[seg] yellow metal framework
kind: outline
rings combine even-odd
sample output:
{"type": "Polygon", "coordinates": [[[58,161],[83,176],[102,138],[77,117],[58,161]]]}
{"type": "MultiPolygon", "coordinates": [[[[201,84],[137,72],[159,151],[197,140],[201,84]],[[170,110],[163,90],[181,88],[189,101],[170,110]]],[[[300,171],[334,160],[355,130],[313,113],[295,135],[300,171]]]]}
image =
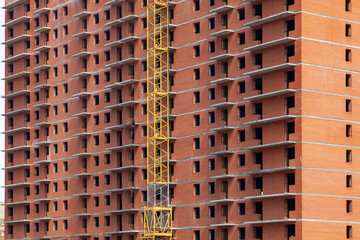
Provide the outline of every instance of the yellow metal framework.
{"type": "Polygon", "coordinates": [[[143,239],[152,240],[169,240],[173,239],[172,223],[172,210],[169,200],[169,80],[169,74],[168,31],[168,2],[161,0],[148,0],[147,9],[147,205],[144,209],[144,230],[143,239]]]}

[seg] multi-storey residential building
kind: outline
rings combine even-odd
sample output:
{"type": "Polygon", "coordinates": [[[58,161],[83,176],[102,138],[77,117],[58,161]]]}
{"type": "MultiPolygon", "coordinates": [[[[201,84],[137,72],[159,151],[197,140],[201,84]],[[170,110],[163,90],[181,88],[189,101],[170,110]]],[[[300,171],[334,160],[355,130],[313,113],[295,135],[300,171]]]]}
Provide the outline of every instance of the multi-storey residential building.
{"type": "MultiPolygon", "coordinates": [[[[171,139],[171,202],[174,208],[173,225],[177,239],[211,240],[280,239],[360,239],[360,218],[356,210],[360,205],[358,183],[360,179],[358,158],[360,142],[356,140],[360,133],[358,106],[359,102],[360,2],[352,0],[175,0],[169,3],[170,31],[171,139]]],[[[6,88],[6,147],[5,152],[6,187],[5,211],[6,239],[31,239],[132,240],[140,238],[143,227],[142,209],[146,201],[146,0],[6,0],[6,42],[6,76],[4,80],[6,88]]]]}

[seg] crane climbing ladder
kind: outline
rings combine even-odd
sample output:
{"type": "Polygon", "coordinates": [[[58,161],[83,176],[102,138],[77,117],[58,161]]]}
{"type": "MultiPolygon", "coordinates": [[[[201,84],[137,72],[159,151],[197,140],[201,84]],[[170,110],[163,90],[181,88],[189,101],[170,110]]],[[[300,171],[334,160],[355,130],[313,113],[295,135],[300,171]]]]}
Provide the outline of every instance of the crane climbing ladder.
{"type": "Polygon", "coordinates": [[[168,50],[169,40],[168,21],[169,17],[168,2],[161,0],[148,0],[147,9],[147,205],[144,209],[144,233],[142,238],[148,240],[173,240],[172,221],[172,207],[170,206],[169,191],[169,87],[169,54],[168,50]]]}

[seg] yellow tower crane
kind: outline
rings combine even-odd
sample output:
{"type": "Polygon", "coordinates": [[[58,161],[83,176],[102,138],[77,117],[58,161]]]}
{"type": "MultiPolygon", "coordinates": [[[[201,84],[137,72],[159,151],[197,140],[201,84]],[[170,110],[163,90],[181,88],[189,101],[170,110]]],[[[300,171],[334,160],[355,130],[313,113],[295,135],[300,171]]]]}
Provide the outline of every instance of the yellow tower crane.
{"type": "Polygon", "coordinates": [[[172,223],[172,207],[170,206],[169,191],[169,54],[168,49],[169,39],[168,24],[169,14],[167,1],[159,0],[148,0],[147,9],[147,205],[144,209],[144,233],[142,238],[148,240],[169,240],[173,239],[172,223]]]}

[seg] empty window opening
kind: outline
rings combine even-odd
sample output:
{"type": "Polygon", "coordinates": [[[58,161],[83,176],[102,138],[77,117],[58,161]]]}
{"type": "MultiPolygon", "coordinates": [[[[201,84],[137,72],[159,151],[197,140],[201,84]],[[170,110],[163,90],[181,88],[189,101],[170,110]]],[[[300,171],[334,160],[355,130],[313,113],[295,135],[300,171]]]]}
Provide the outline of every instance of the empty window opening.
{"type": "Polygon", "coordinates": [[[346,175],[346,186],[347,188],[351,188],[352,186],[352,175],[346,175]]]}
{"type": "Polygon", "coordinates": [[[200,195],[200,184],[194,184],[194,196],[196,196],[200,195]]]}
{"type": "MultiPolygon", "coordinates": [[[[199,219],[200,217],[200,208],[199,207],[195,207],[193,210],[194,219],[199,219]]],[[[200,234],[198,239],[200,240],[200,234]]]]}
{"type": "Polygon", "coordinates": [[[352,200],[347,200],[346,203],[346,212],[348,213],[352,213],[352,200]]]}
{"type": "Polygon", "coordinates": [[[351,106],[352,106],[351,100],[347,99],[346,102],[346,112],[351,112],[352,110],[351,106]]]}
{"type": "Polygon", "coordinates": [[[200,23],[198,22],[199,23],[194,23],[193,26],[193,30],[194,34],[199,34],[200,32],[200,23]]]}
{"type": "Polygon", "coordinates": [[[263,229],[260,225],[260,227],[254,227],[254,238],[257,239],[263,239],[263,229]]]}
{"type": "Polygon", "coordinates": [[[238,215],[245,215],[245,203],[239,203],[238,206],[238,215]]]}
{"type": "Polygon", "coordinates": [[[237,14],[237,20],[240,21],[245,19],[245,8],[240,8],[242,9],[238,9],[237,14]]]}
{"type": "Polygon", "coordinates": [[[193,118],[193,125],[194,127],[199,126],[200,126],[200,115],[194,115],[193,118]]]}
{"type": "Polygon", "coordinates": [[[352,54],[351,49],[346,49],[346,54],[345,52],[346,56],[346,60],[347,62],[351,62],[352,60],[352,54]]]}
{"type": "Polygon", "coordinates": [[[240,81],[242,82],[238,82],[238,93],[245,93],[245,81],[240,81]]]}
{"type": "Polygon", "coordinates": [[[194,138],[193,141],[193,148],[194,150],[199,149],[200,149],[200,139],[198,138],[194,138]]]}
{"type": "Polygon", "coordinates": [[[345,36],[350,37],[351,35],[351,25],[350,24],[346,24],[345,27],[345,36]]]}
{"type": "Polygon", "coordinates": [[[200,69],[194,69],[194,80],[199,80],[200,78],[200,69]]]}
{"type": "Polygon", "coordinates": [[[200,101],[200,92],[197,91],[196,93],[195,91],[193,95],[194,103],[199,103],[200,101]]]}
{"type": "Polygon", "coordinates": [[[349,11],[347,12],[351,11],[351,0],[345,0],[345,11],[349,11]]]}
{"type": "Polygon", "coordinates": [[[261,177],[255,177],[254,180],[254,188],[262,191],[263,189],[263,178],[261,177]]]}
{"type": "Polygon", "coordinates": [[[199,11],[200,9],[200,0],[194,0],[193,3],[193,7],[194,11],[199,11]]]}
{"type": "Polygon", "coordinates": [[[245,33],[240,33],[236,36],[238,36],[238,45],[242,45],[245,44],[245,33]]]}
{"type": "Polygon", "coordinates": [[[238,111],[238,118],[242,118],[245,117],[246,113],[245,106],[243,105],[241,106],[239,106],[237,107],[238,111]]]}
{"type": "Polygon", "coordinates": [[[193,163],[193,167],[194,173],[200,172],[200,161],[194,161],[193,163]]]}
{"type": "Polygon", "coordinates": [[[214,218],[215,216],[215,206],[209,206],[209,218],[214,218]]]}
{"type": "Polygon", "coordinates": [[[244,69],[245,67],[245,57],[239,57],[238,60],[238,71],[240,69],[244,69]]]}
{"type": "Polygon", "coordinates": [[[346,137],[351,137],[352,135],[352,125],[346,125],[346,137]]]}
{"type": "Polygon", "coordinates": [[[351,87],[352,83],[352,75],[350,74],[346,74],[345,78],[346,78],[345,86],[347,87],[351,87]]]}
{"type": "Polygon", "coordinates": [[[347,239],[351,239],[352,237],[352,226],[346,226],[346,237],[347,239]]]}
{"type": "Polygon", "coordinates": [[[200,46],[198,45],[199,46],[195,46],[193,47],[194,57],[199,57],[200,55],[200,46]]]}
{"type": "Polygon", "coordinates": [[[253,15],[255,16],[259,16],[257,17],[262,18],[262,4],[255,4],[257,5],[253,5],[253,15]]]}
{"type": "Polygon", "coordinates": [[[347,163],[351,163],[352,161],[352,150],[346,150],[346,161],[347,163]]]}
{"type": "Polygon", "coordinates": [[[262,166],[263,162],[263,152],[255,152],[254,155],[254,163],[259,165],[262,166]]]}
{"type": "Polygon", "coordinates": [[[246,232],[244,227],[240,228],[238,228],[238,234],[239,240],[245,240],[246,238],[246,232]]]}

